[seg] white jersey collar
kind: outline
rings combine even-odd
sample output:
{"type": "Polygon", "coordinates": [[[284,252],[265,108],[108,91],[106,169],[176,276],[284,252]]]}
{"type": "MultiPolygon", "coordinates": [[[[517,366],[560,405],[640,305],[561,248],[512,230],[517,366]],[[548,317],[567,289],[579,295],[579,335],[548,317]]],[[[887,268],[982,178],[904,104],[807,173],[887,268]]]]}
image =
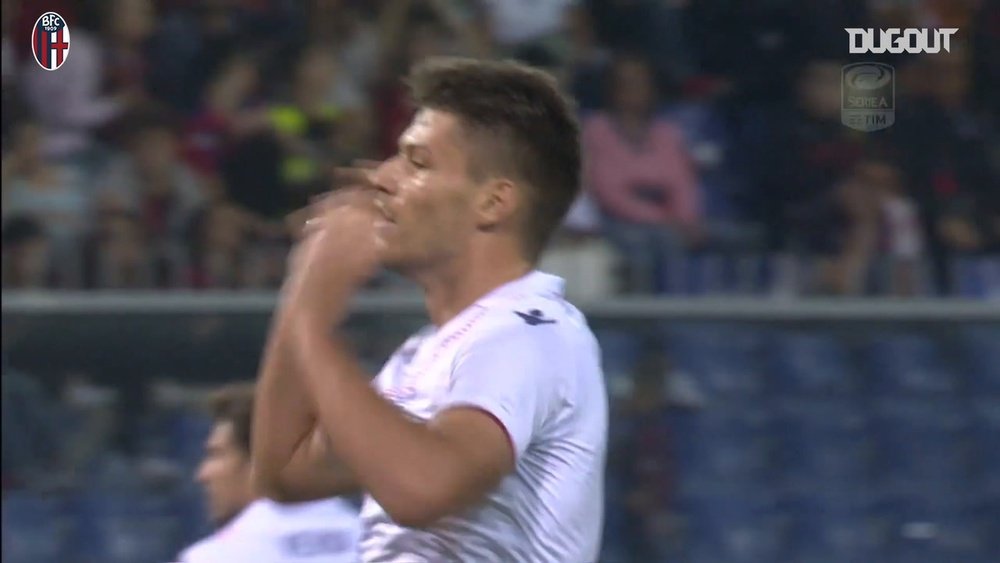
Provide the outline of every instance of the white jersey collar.
{"type": "Polygon", "coordinates": [[[496,299],[505,299],[536,295],[549,295],[560,297],[564,295],[565,282],[563,278],[537,270],[533,270],[524,276],[501,285],[476,302],[481,305],[496,299]]]}

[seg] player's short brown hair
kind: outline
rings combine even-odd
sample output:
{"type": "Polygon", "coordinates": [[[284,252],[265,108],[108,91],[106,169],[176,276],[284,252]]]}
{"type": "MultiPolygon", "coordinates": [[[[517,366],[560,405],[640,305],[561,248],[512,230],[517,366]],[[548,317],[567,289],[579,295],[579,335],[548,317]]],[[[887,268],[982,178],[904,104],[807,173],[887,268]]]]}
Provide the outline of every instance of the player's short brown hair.
{"type": "Polygon", "coordinates": [[[430,59],[414,67],[407,81],[416,106],[449,112],[458,116],[463,126],[473,139],[470,160],[471,174],[479,179],[492,175],[504,176],[529,186],[530,208],[525,219],[525,251],[530,259],[537,260],[554,231],[559,227],[579,192],[581,162],[579,132],[574,103],[562,95],[555,79],[545,72],[514,61],[485,61],[461,58],[439,57],[430,59]]]}
{"type": "Polygon", "coordinates": [[[255,391],[255,384],[250,382],[228,384],[213,392],[208,399],[208,411],[215,423],[231,423],[234,443],[248,455],[251,450],[251,433],[255,391]]]}

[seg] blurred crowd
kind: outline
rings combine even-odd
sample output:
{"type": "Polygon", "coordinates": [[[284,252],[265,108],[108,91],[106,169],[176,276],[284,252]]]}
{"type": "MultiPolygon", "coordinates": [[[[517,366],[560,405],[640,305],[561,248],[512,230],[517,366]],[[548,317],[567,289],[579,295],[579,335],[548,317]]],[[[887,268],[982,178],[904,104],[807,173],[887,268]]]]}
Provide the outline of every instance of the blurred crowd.
{"type": "Polygon", "coordinates": [[[142,288],[277,288],[295,225],[290,214],[333,185],[335,169],[363,158],[387,158],[412,113],[401,78],[412,64],[434,54],[516,58],[550,70],[579,103],[585,161],[583,195],[567,221],[556,248],[612,248],[614,288],[628,292],[677,292],[685,283],[683,267],[699,256],[773,257],[808,261],[802,292],[825,294],[902,294],[955,293],[954,261],[1000,254],[1000,148],[997,119],[1000,100],[1000,9],[985,0],[871,0],[734,2],[717,0],[4,0],[3,5],[3,288],[131,289],[142,288]],[[882,132],[861,133],[840,124],[841,66],[849,62],[846,27],[956,27],[950,54],[871,56],[896,67],[896,124],[882,132]],[[30,35],[35,19],[47,9],[61,14],[71,26],[71,54],[58,72],[43,71],[31,58],[30,35]]]}

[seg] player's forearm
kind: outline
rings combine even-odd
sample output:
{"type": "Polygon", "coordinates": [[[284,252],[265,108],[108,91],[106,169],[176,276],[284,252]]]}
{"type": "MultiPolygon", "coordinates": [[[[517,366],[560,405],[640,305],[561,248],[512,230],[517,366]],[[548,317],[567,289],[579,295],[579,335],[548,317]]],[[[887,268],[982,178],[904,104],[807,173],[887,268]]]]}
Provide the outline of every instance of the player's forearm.
{"type": "Polygon", "coordinates": [[[455,502],[447,492],[456,456],[446,440],[421,423],[411,419],[376,393],[367,380],[365,372],[347,346],[340,339],[330,337],[322,325],[303,316],[295,324],[296,355],[317,410],[321,426],[329,437],[332,452],[358,479],[359,484],[375,498],[396,522],[410,526],[421,526],[450,509],[455,502]]]}
{"type": "Polygon", "coordinates": [[[273,497],[285,497],[283,474],[314,428],[315,422],[311,402],[299,377],[295,377],[294,358],[288,344],[288,333],[287,312],[280,309],[275,314],[275,318],[260,369],[255,400],[252,437],[252,456],[254,467],[255,485],[262,494],[273,497]]]}

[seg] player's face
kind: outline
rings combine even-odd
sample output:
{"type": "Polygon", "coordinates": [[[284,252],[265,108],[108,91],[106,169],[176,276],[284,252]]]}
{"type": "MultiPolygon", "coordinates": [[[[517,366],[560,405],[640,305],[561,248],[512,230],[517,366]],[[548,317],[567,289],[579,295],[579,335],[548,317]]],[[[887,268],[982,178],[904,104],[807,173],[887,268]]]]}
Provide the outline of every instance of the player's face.
{"type": "Polygon", "coordinates": [[[615,102],[618,110],[627,113],[646,113],[655,105],[655,96],[653,88],[653,79],[649,68],[643,63],[636,61],[627,61],[617,64],[614,90],[615,102]]]}
{"type": "Polygon", "coordinates": [[[418,271],[459,254],[477,227],[474,207],[477,191],[468,169],[467,138],[462,132],[457,117],[450,113],[424,108],[417,115],[410,126],[400,137],[398,154],[383,163],[375,173],[374,179],[379,189],[377,204],[381,212],[375,226],[381,262],[387,267],[406,272],[418,271]]]}
{"type": "Polygon", "coordinates": [[[250,470],[250,462],[247,454],[238,447],[234,439],[232,423],[223,422],[215,425],[205,444],[205,454],[197,473],[197,480],[203,487],[207,500],[210,519],[217,525],[222,525],[243,510],[253,500],[250,470]]]}

